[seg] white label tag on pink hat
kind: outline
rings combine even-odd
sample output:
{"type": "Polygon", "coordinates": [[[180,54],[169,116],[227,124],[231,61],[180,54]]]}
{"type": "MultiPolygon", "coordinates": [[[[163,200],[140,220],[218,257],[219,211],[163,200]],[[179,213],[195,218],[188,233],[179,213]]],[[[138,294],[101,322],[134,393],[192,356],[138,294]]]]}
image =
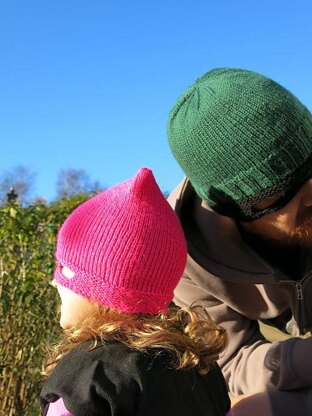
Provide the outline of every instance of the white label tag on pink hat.
{"type": "Polygon", "coordinates": [[[75,275],[75,271],[74,273],[71,269],[66,266],[62,266],[61,273],[62,271],[63,276],[67,278],[68,279],[72,279],[75,275]]]}

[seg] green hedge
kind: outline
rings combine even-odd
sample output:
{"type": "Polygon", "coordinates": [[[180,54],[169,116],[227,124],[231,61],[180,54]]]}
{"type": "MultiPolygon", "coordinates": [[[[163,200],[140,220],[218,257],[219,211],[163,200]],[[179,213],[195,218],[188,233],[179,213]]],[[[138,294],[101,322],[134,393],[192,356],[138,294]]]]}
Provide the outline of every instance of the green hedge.
{"type": "Polygon", "coordinates": [[[55,341],[60,331],[58,323],[58,298],[56,292],[49,283],[53,274],[55,241],[56,235],[60,225],[68,215],[75,207],[86,199],[86,195],[81,195],[73,198],[60,200],[50,205],[40,205],[25,207],[11,205],[0,207],[0,353],[0,415],[36,416],[40,414],[38,397],[42,381],[40,373],[43,362],[46,356],[46,347],[51,341],[55,341]]]}

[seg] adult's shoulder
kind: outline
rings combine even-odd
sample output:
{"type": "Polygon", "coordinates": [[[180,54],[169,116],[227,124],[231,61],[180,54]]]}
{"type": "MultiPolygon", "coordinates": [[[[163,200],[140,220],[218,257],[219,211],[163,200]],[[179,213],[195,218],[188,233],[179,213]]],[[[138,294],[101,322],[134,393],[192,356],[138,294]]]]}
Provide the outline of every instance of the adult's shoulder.
{"type": "Polygon", "coordinates": [[[169,195],[167,199],[169,203],[178,216],[180,216],[180,212],[183,204],[189,197],[191,195],[194,193],[194,190],[189,179],[185,176],[184,178],[169,195]]]}

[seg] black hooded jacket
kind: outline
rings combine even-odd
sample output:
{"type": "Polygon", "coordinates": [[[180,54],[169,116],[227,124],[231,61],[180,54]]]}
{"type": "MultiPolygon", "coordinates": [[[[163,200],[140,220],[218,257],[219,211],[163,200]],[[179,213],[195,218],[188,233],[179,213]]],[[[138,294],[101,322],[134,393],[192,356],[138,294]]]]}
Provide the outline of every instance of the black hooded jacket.
{"type": "Polygon", "coordinates": [[[199,375],[195,370],[177,370],[170,368],[171,358],[169,353],[159,350],[147,353],[130,348],[122,343],[113,342],[100,345],[91,351],[88,350],[88,344],[84,344],[67,354],[58,364],[42,388],[41,395],[42,412],[45,416],[50,403],[62,398],[67,409],[76,416],[167,416],[171,415],[188,416],[225,416],[230,407],[226,384],[217,364],[206,376],[199,375]]]}

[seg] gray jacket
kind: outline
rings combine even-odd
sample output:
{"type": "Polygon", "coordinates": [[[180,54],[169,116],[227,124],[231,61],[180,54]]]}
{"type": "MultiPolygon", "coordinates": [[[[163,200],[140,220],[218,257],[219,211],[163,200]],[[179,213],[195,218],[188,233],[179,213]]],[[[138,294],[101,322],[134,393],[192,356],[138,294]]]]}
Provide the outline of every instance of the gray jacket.
{"type": "Polygon", "coordinates": [[[290,404],[297,398],[296,415],[312,415],[312,336],[304,339],[298,337],[312,329],[312,250],[301,249],[302,277],[296,281],[265,261],[244,242],[234,221],[214,212],[197,197],[189,181],[185,179],[173,192],[169,197],[169,202],[180,218],[188,244],[188,262],[183,276],[175,292],[175,303],[182,307],[189,306],[195,302],[203,305],[213,319],[227,330],[229,341],[229,346],[219,362],[231,393],[235,395],[264,391],[268,391],[272,404],[273,414],[293,415],[290,404]],[[262,320],[293,336],[288,339],[273,343],[266,340],[260,331],[258,320],[262,320]],[[283,391],[295,390],[288,394],[283,391]]]}

